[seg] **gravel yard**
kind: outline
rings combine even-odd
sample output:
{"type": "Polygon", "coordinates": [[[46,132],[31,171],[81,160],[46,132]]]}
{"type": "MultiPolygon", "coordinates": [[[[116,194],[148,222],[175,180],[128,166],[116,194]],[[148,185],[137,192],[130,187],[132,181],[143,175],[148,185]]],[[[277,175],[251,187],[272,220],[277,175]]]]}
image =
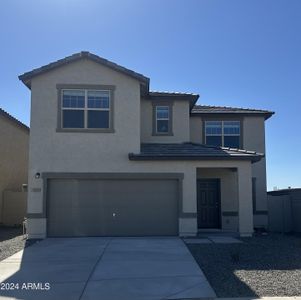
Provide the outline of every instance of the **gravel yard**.
{"type": "Polygon", "coordinates": [[[22,228],[18,227],[6,227],[0,226],[0,261],[8,257],[21,250],[25,247],[29,246],[35,242],[34,240],[26,241],[22,234],[22,228]]]}
{"type": "Polygon", "coordinates": [[[261,297],[266,296],[301,296],[301,235],[290,235],[272,234],[267,236],[256,236],[252,238],[242,238],[243,243],[239,244],[187,244],[187,246],[202,269],[218,297],[248,297],[257,296],[261,297]]]}

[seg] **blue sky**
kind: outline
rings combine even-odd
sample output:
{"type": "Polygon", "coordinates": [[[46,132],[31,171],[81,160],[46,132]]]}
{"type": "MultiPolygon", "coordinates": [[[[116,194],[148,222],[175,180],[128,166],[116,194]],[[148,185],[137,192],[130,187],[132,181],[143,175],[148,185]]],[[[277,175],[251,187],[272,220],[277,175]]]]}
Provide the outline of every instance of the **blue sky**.
{"type": "Polygon", "coordinates": [[[199,103],[213,105],[222,105],[268,109],[277,113],[266,122],[267,165],[269,190],[275,186],[280,188],[301,186],[301,116],[301,0],[245,0],[182,0],[131,0],[109,1],[75,0],[28,1],[2,0],[0,4],[0,81],[1,89],[0,106],[25,123],[29,125],[30,109],[30,91],[18,80],[17,76],[32,69],[82,50],[87,50],[141,73],[151,78],[151,89],[156,90],[184,91],[200,93],[199,103]]]}

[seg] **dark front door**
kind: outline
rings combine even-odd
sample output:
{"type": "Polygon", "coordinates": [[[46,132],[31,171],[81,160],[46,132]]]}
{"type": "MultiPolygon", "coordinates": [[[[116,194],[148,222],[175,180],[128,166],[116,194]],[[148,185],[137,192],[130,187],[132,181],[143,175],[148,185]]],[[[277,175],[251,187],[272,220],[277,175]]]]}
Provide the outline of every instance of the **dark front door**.
{"type": "Polygon", "coordinates": [[[220,228],[220,183],[219,179],[203,179],[197,181],[197,199],[198,221],[198,228],[220,228]]]}

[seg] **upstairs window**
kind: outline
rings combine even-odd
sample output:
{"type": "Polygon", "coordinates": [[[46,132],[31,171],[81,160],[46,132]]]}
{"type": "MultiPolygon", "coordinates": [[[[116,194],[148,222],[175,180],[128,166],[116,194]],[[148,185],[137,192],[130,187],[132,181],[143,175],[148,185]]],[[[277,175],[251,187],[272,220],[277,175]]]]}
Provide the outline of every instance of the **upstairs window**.
{"type": "Polygon", "coordinates": [[[109,90],[98,90],[76,89],[62,89],[62,95],[61,108],[62,114],[61,116],[62,120],[61,124],[63,129],[110,129],[111,107],[111,94],[109,90]]]}
{"type": "Polygon", "coordinates": [[[63,128],[84,128],[85,126],[84,116],[85,114],[85,91],[83,90],[65,90],[63,91],[62,112],[63,128]]]}
{"type": "Polygon", "coordinates": [[[87,127],[90,128],[109,128],[109,122],[110,100],[110,95],[109,91],[87,91],[88,106],[87,117],[87,127]]]}
{"type": "Polygon", "coordinates": [[[228,147],[235,148],[240,148],[240,121],[205,121],[205,142],[207,145],[218,146],[228,147]]]}
{"type": "Polygon", "coordinates": [[[156,106],[156,133],[159,134],[168,134],[170,131],[170,113],[169,106],[156,106]]]}

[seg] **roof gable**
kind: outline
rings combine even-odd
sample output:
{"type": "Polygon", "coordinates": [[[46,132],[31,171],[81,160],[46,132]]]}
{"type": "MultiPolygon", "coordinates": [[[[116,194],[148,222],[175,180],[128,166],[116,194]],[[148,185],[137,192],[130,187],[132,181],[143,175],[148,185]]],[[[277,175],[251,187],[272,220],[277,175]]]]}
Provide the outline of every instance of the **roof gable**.
{"type": "Polygon", "coordinates": [[[119,72],[131,77],[139,81],[146,89],[148,92],[149,82],[149,78],[148,78],[141,74],[128,69],[108,60],[86,51],[81,51],[83,52],[76,53],[72,55],[56,61],[43,66],[39,68],[34,69],[19,76],[19,79],[29,88],[31,88],[31,79],[35,77],[55,69],[63,66],[77,61],[81,59],[88,59],[95,62],[119,72]]]}

